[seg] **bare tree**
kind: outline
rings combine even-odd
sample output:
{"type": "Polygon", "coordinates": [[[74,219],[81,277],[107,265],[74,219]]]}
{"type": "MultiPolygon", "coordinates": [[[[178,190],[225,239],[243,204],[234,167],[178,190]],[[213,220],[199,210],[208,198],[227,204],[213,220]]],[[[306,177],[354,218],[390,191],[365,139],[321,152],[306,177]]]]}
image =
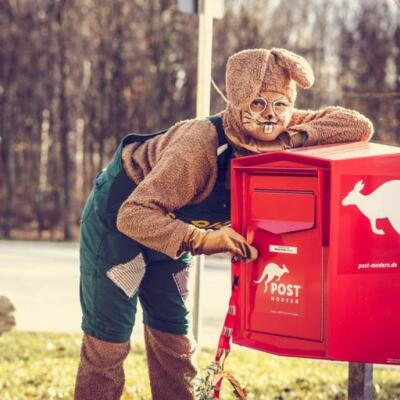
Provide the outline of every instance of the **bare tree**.
{"type": "MultiPolygon", "coordinates": [[[[68,239],[76,237],[80,211],[96,173],[106,165],[121,138],[130,131],[149,132],[168,127],[177,121],[194,117],[197,63],[197,16],[178,13],[175,0],[81,0],[27,1],[3,0],[0,5],[0,223],[2,235],[7,237],[36,236],[68,239]]],[[[333,102],[358,109],[372,118],[377,130],[377,139],[395,144],[400,121],[400,55],[400,12],[389,1],[361,0],[357,2],[320,0],[228,0],[225,18],[215,21],[213,57],[213,77],[223,92],[227,57],[240,49],[262,47],[284,47],[300,53],[310,60],[316,75],[315,88],[299,94],[298,107],[316,108],[333,102]]],[[[212,112],[222,111],[226,104],[214,90],[212,96],[212,112]]]]}

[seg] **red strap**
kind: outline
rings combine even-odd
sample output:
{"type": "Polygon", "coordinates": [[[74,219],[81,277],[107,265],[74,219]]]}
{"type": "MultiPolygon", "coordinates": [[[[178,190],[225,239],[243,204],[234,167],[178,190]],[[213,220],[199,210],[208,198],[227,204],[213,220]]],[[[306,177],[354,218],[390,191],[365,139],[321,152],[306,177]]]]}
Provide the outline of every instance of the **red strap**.
{"type": "MultiPolygon", "coordinates": [[[[230,344],[234,326],[235,316],[237,312],[238,296],[239,296],[238,285],[239,274],[238,273],[238,265],[232,264],[233,272],[232,292],[230,297],[228,309],[225,320],[220,337],[216,354],[215,358],[215,362],[221,365],[222,371],[223,369],[225,360],[229,354],[230,350],[230,344]]],[[[223,376],[216,382],[216,388],[214,391],[214,398],[219,399],[220,389],[222,384],[223,376]]]]}

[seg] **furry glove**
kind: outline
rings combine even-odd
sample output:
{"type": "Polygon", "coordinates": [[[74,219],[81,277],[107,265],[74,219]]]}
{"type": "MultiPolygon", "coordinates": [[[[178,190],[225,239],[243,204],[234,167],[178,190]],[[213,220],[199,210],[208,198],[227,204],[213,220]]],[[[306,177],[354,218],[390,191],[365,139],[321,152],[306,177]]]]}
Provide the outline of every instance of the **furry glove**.
{"type": "Polygon", "coordinates": [[[308,136],[306,132],[302,131],[291,135],[289,133],[285,132],[280,135],[279,138],[281,142],[283,149],[288,149],[305,146],[304,145],[305,143],[308,138],[308,136]]]}
{"type": "Polygon", "coordinates": [[[225,252],[230,252],[232,256],[237,256],[248,261],[252,261],[256,259],[258,255],[257,249],[248,243],[245,238],[229,227],[225,227],[221,229],[213,231],[207,231],[203,229],[196,228],[185,237],[182,244],[182,250],[189,251],[193,255],[203,254],[208,255],[225,252]]]}

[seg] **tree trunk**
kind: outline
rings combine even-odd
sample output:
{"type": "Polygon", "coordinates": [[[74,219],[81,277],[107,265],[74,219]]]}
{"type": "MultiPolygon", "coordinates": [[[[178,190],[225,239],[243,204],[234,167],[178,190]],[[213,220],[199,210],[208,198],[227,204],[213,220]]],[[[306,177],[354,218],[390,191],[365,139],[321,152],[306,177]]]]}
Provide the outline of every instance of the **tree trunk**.
{"type": "Polygon", "coordinates": [[[64,240],[72,240],[71,221],[71,188],[70,181],[71,171],[70,166],[69,145],[68,134],[69,136],[68,107],[66,95],[66,79],[67,81],[66,66],[67,61],[66,54],[66,41],[64,29],[65,13],[65,8],[66,0],[62,0],[58,10],[58,30],[59,52],[58,64],[59,72],[59,105],[58,112],[60,131],[61,152],[63,179],[63,234],[64,240]]]}
{"type": "MultiPolygon", "coordinates": [[[[17,55],[15,51],[7,55],[7,48],[3,48],[0,54],[1,71],[0,84],[4,90],[0,98],[0,145],[3,168],[2,177],[5,195],[4,200],[2,231],[5,238],[10,238],[13,222],[14,204],[16,180],[16,175],[15,154],[13,148],[14,137],[13,130],[15,126],[16,116],[12,109],[14,104],[14,91],[12,87],[16,79],[18,67],[19,67],[17,55]]],[[[20,43],[17,26],[16,16],[13,14],[10,6],[8,6],[8,15],[9,28],[8,39],[18,48],[20,43]]],[[[7,1],[4,5],[8,5],[7,1]]]]}

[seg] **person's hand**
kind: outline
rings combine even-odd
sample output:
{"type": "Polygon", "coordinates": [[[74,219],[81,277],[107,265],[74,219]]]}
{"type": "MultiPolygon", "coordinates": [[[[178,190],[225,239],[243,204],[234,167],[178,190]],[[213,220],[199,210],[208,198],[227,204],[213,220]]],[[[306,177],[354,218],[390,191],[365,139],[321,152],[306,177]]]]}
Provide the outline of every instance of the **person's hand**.
{"type": "Polygon", "coordinates": [[[195,228],[191,234],[186,238],[184,239],[183,248],[190,251],[194,255],[202,254],[209,255],[224,252],[229,252],[232,257],[243,259],[247,261],[252,261],[256,259],[258,255],[257,249],[249,244],[244,237],[229,227],[225,227],[214,231],[206,231],[202,229],[195,228]]]}

